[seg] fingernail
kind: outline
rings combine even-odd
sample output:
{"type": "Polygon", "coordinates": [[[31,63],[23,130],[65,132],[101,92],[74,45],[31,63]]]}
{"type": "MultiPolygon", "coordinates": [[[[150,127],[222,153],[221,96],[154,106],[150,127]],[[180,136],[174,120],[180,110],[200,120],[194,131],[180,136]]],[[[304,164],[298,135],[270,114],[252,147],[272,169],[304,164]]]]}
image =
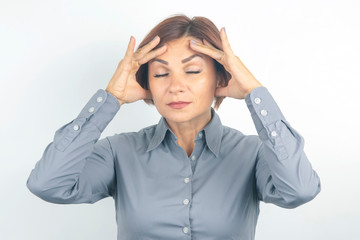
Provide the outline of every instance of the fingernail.
{"type": "Polygon", "coordinates": [[[157,35],[153,38],[152,42],[153,41],[158,38],[158,35],[157,35]]]}
{"type": "Polygon", "coordinates": [[[225,28],[226,27],[223,27],[224,33],[226,33],[225,28]]]}
{"type": "Polygon", "coordinates": [[[192,45],[198,45],[198,44],[195,40],[191,39],[191,41],[190,41],[192,45]]]}

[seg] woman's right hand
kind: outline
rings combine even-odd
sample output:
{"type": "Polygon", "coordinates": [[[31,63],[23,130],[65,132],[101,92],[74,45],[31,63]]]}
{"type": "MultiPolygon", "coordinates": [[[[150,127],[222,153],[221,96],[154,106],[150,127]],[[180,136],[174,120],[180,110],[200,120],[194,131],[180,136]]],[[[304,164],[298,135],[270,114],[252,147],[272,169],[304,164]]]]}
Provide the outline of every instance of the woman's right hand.
{"type": "Polygon", "coordinates": [[[160,39],[158,36],[138,50],[134,54],[135,42],[135,38],[131,35],[127,50],[123,59],[119,63],[116,70],[108,84],[106,88],[106,91],[112,94],[119,100],[120,104],[135,102],[135,101],[143,99],[152,99],[150,91],[143,88],[140,85],[136,80],[136,73],[142,64],[144,64],[150,60],[164,53],[167,48],[166,44],[158,49],[151,51],[160,41],[160,39]]]}

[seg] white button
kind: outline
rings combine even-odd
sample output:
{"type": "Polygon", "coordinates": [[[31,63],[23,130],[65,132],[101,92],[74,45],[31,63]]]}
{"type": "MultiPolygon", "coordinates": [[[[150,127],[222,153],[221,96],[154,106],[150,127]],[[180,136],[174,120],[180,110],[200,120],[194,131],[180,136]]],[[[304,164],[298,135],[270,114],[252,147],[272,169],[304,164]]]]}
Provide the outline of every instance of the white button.
{"type": "Polygon", "coordinates": [[[190,180],[190,178],[185,178],[184,181],[186,183],[188,183],[190,180]]]}
{"type": "Polygon", "coordinates": [[[201,138],[202,138],[203,134],[201,132],[197,135],[201,138]]]}
{"type": "Polygon", "coordinates": [[[266,116],[267,115],[267,111],[265,110],[261,110],[261,115],[266,116]]]}
{"type": "Polygon", "coordinates": [[[94,112],[94,107],[91,107],[87,110],[91,113],[94,112]]]}
{"type": "Polygon", "coordinates": [[[272,131],[271,134],[273,137],[277,136],[277,135],[276,131],[272,131]]]}
{"type": "Polygon", "coordinates": [[[77,131],[78,129],[79,131],[79,124],[78,126],[77,124],[73,126],[73,130],[77,131]]]}
{"type": "Polygon", "coordinates": [[[97,102],[102,102],[103,98],[102,97],[98,97],[97,100],[97,102]]]}
{"type": "Polygon", "coordinates": [[[183,202],[186,206],[189,202],[189,199],[184,199],[183,202]]]}
{"type": "Polygon", "coordinates": [[[193,159],[193,162],[196,158],[194,154],[191,158],[192,161],[193,159]]]}
{"type": "Polygon", "coordinates": [[[184,227],[183,230],[184,233],[188,233],[189,232],[189,228],[188,227],[184,227]]]}
{"type": "Polygon", "coordinates": [[[257,97],[257,98],[254,99],[255,103],[258,104],[261,102],[261,99],[257,97]]]}

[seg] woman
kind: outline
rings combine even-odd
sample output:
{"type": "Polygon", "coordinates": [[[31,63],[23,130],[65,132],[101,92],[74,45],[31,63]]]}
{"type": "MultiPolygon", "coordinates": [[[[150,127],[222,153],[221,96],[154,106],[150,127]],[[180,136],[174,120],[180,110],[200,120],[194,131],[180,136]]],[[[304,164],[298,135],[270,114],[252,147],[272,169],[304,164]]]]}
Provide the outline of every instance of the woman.
{"type": "Polygon", "coordinates": [[[255,229],[259,212],[259,201],[269,202],[285,208],[294,208],[314,198],[320,192],[320,181],[303,151],[304,139],[286,120],[269,92],[250,72],[232,51],[224,27],[219,31],[211,21],[203,17],[188,18],[181,14],[164,20],[153,29],[134,52],[135,39],[131,37],[127,50],[105,90],[99,88],[76,118],[56,131],[53,142],[48,145],[42,157],[30,174],[27,185],[32,192],[44,200],[55,203],[92,203],[111,195],[115,200],[118,229],[118,239],[254,239],[255,229]],[[101,133],[119,110],[121,106],[141,99],[154,106],[162,116],[158,124],[143,129],[138,132],[122,133],[99,140],[101,133]],[[222,125],[219,117],[211,106],[215,97],[217,109],[225,96],[245,100],[259,135],[245,135],[239,131],[222,125]]]}

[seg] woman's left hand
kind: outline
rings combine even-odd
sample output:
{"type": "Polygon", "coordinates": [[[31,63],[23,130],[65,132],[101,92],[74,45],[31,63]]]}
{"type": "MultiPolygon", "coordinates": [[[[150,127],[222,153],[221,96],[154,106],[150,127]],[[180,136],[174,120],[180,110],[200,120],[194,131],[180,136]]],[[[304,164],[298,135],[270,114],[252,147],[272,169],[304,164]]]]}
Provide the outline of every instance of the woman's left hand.
{"type": "Polygon", "coordinates": [[[196,42],[198,44],[190,44],[191,48],[196,51],[203,53],[211,57],[223,65],[226,70],[233,76],[226,87],[218,87],[215,93],[215,97],[222,97],[220,96],[230,97],[238,99],[244,99],[255,87],[263,86],[251,73],[237,56],[233,52],[231,48],[224,28],[220,29],[220,36],[222,43],[223,51],[216,48],[204,39],[204,44],[196,42]]]}

